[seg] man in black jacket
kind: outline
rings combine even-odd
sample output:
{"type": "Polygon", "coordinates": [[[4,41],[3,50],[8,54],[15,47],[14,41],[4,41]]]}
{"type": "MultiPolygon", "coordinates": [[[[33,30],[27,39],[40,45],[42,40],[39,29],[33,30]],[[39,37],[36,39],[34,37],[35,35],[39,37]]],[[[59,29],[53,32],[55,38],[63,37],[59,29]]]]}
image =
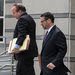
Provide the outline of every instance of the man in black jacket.
{"type": "Polygon", "coordinates": [[[34,68],[33,67],[34,61],[33,63],[34,56],[35,58],[38,54],[36,42],[35,29],[36,31],[36,25],[32,17],[26,13],[26,10],[24,6],[18,3],[16,4],[14,4],[11,10],[12,10],[13,16],[17,19],[18,19],[15,29],[13,38],[14,36],[14,38],[18,38],[16,44],[15,43],[15,48],[13,50],[14,55],[16,60],[18,60],[17,66],[16,69],[16,75],[35,75],[34,68]],[[21,52],[18,50],[20,46],[21,46],[23,42],[26,37],[26,35],[29,35],[30,37],[30,42],[28,50],[22,51],[21,52]]]}
{"type": "Polygon", "coordinates": [[[55,24],[54,26],[54,17],[52,13],[48,12],[44,13],[43,13],[40,18],[41,24],[44,29],[47,29],[47,32],[44,38],[43,43],[41,55],[41,75],[67,75],[67,72],[69,72],[69,69],[64,65],[63,60],[64,57],[67,51],[67,47],[65,35],[63,33],[55,24]]]}

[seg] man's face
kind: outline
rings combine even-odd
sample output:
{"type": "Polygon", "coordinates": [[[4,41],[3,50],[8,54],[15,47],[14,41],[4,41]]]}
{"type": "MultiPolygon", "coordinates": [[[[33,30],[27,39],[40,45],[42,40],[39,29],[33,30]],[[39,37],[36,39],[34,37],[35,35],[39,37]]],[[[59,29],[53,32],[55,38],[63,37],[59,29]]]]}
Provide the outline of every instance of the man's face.
{"type": "Polygon", "coordinates": [[[42,27],[45,29],[48,29],[49,25],[47,21],[47,20],[44,19],[46,18],[42,17],[40,19],[42,27]]]}
{"type": "Polygon", "coordinates": [[[11,10],[12,10],[13,17],[14,16],[17,20],[20,16],[20,13],[18,12],[16,12],[16,6],[13,6],[11,10]]]}

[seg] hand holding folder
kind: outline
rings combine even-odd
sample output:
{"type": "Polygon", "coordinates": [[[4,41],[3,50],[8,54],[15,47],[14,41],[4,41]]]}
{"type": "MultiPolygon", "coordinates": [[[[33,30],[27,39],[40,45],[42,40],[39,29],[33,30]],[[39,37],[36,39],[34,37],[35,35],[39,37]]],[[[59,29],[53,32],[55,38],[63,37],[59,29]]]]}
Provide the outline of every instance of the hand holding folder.
{"type": "MultiPolygon", "coordinates": [[[[28,50],[30,41],[29,35],[28,34],[23,42],[22,46],[20,46],[19,51],[28,50]]],[[[8,51],[9,54],[12,54],[13,52],[13,50],[15,46],[17,39],[18,38],[15,38],[11,40],[9,44],[8,51]]]]}

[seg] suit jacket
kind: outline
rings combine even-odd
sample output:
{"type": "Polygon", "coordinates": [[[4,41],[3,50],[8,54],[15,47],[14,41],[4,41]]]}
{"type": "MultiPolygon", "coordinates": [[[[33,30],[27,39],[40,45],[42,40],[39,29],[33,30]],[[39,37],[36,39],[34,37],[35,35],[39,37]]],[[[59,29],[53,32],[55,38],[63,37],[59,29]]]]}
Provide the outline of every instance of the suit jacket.
{"type": "Polygon", "coordinates": [[[23,58],[26,59],[33,58],[37,56],[38,54],[36,42],[36,34],[35,36],[36,30],[36,25],[32,17],[25,12],[20,16],[20,17],[17,22],[14,32],[13,38],[17,38],[16,37],[18,38],[16,44],[17,44],[21,46],[23,42],[26,37],[27,33],[30,37],[30,42],[29,49],[26,51],[21,52],[17,54],[15,54],[15,58],[18,60],[23,60],[23,58]]]}
{"type": "Polygon", "coordinates": [[[41,55],[41,60],[42,70],[44,73],[44,75],[49,75],[47,74],[52,75],[56,75],[54,74],[58,75],[60,74],[57,74],[53,71],[60,72],[58,71],[62,72],[62,74],[59,75],[65,75],[63,73],[66,72],[68,72],[69,71],[67,67],[64,65],[63,60],[64,57],[67,51],[67,47],[66,40],[65,36],[59,28],[55,25],[51,30],[44,41],[43,42],[42,50],[41,55]],[[47,68],[47,64],[50,64],[48,63],[53,63],[56,67],[52,70],[51,70],[47,68]]]}

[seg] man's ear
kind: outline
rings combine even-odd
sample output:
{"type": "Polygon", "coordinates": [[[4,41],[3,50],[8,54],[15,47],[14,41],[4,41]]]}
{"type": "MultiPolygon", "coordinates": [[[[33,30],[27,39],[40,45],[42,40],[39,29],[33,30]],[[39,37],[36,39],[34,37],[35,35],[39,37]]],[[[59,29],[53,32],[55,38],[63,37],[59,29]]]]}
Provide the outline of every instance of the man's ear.
{"type": "Polygon", "coordinates": [[[20,11],[19,9],[18,14],[21,15],[22,13],[21,9],[20,11]]]}
{"type": "Polygon", "coordinates": [[[51,23],[51,19],[48,19],[47,22],[50,23],[51,23]]]}
{"type": "Polygon", "coordinates": [[[47,19],[50,21],[51,23],[51,19],[47,19]]]}
{"type": "Polygon", "coordinates": [[[19,9],[19,13],[22,13],[21,9],[20,11],[19,9]]]}

